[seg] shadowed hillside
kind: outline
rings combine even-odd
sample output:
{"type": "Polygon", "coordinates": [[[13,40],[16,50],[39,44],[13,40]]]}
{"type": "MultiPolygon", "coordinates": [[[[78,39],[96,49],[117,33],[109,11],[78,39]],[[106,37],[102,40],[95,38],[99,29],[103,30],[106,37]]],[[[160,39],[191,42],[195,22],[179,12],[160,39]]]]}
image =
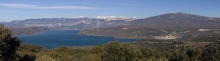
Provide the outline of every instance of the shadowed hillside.
{"type": "Polygon", "coordinates": [[[27,35],[39,34],[40,33],[51,30],[51,29],[47,27],[40,26],[38,27],[9,27],[9,28],[11,31],[13,36],[27,35]]]}
{"type": "Polygon", "coordinates": [[[219,26],[220,20],[220,18],[209,17],[197,15],[192,14],[188,13],[176,12],[178,13],[169,13],[160,15],[154,16],[147,18],[134,21],[131,22],[131,24],[146,25],[150,25],[148,24],[154,25],[169,26],[182,26],[189,27],[193,26],[204,27],[208,27],[219,26]]]}

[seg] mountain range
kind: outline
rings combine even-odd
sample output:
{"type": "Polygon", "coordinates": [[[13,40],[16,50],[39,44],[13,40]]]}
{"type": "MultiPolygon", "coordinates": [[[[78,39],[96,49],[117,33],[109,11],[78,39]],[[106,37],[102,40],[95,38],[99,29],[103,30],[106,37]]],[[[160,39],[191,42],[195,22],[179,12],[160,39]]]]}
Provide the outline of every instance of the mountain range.
{"type": "MultiPolygon", "coordinates": [[[[204,33],[206,32],[196,32],[199,30],[206,30],[213,31],[210,33],[217,33],[220,28],[220,18],[210,17],[181,12],[178,12],[174,13],[167,13],[150,17],[141,19],[135,18],[137,17],[131,18],[127,18],[120,16],[98,16],[95,18],[91,18],[80,16],[81,17],[69,18],[40,18],[34,19],[16,20],[9,22],[3,22],[3,24],[11,29],[12,29],[13,33],[17,35],[17,33],[24,34],[31,34],[29,33],[25,33],[13,31],[13,30],[18,29],[22,30],[22,29],[23,28],[27,29],[28,28],[33,29],[37,29],[58,30],[83,30],[79,33],[82,34],[86,35],[105,36],[111,36],[121,38],[156,38],[160,36],[168,37],[173,38],[179,38],[183,36],[197,36],[200,34],[209,34],[210,32],[204,33]]],[[[45,31],[47,30],[45,30],[33,31],[32,29],[33,32],[38,33],[45,31]]],[[[22,31],[27,31],[29,30],[24,30],[22,31]]]]}
{"type": "Polygon", "coordinates": [[[202,16],[188,13],[178,12],[176,13],[168,13],[160,15],[154,16],[148,18],[142,19],[140,19],[136,21],[133,21],[130,23],[134,24],[143,25],[145,24],[150,25],[154,25],[169,26],[182,26],[184,27],[190,25],[190,27],[192,26],[207,27],[211,27],[219,25],[220,21],[220,18],[216,18],[212,17],[202,16]]]}
{"type": "Polygon", "coordinates": [[[101,36],[110,36],[120,38],[137,38],[139,39],[144,38],[163,39],[174,39],[178,38],[195,37],[207,35],[220,34],[220,18],[216,18],[212,17],[202,16],[188,13],[178,12],[176,13],[168,13],[150,17],[142,19],[138,19],[130,22],[129,23],[128,25],[124,25],[115,27],[101,28],[92,29],[81,31],[80,34],[90,35],[101,36]]]}
{"type": "Polygon", "coordinates": [[[9,22],[3,22],[4,25],[9,27],[13,27],[17,26],[22,27],[33,27],[38,26],[49,27],[49,28],[57,30],[57,29],[62,30],[74,30],[72,29],[78,30],[82,30],[94,28],[105,27],[109,27],[121,25],[125,25],[129,24],[129,22],[138,19],[136,18],[128,18],[113,16],[108,16],[110,17],[105,16],[104,17],[90,18],[84,17],[68,18],[43,18],[33,19],[17,20],[9,22]]]}

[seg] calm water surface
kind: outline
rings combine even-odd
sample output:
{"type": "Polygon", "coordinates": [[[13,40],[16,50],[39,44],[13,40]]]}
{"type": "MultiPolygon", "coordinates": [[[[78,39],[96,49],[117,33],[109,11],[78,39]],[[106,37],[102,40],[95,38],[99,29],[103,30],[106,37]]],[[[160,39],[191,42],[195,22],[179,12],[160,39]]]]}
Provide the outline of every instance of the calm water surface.
{"type": "MultiPolygon", "coordinates": [[[[96,45],[105,44],[109,42],[110,41],[114,40],[114,37],[105,37],[95,36],[91,36],[81,35],[77,33],[80,31],[72,30],[58,30],[54,31],[48,31],[40,34],[34,35],[21,36],[19,37],[23,42],[23,43],[35,45],[39,45],[44,47],[48,49],[55,48],[56,48],[63,45],[70,46],[81,46],[96,45]]],[[[120,41],[118,42],[133,42],[137,40],[134,39],[116,39],[120,41]]]]}

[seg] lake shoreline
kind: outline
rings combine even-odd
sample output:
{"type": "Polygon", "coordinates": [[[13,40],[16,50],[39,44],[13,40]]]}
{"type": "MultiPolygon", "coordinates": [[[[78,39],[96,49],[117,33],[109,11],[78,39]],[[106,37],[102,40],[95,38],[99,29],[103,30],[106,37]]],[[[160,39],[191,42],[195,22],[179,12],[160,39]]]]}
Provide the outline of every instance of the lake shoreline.
{"type": "Polygon", "coordinates": [[[102,36],[98,36],[84,35],[79,34],[79,31],[77,30],[52,30],[54,31],[49,31],[43,32],[39,34],[31,35],[27,35],[19,36],[20,40],[24,42],[23,43],[27,44],[36,45],[42,46],[48,49],[55,48],[59,48],[57,47],[65,45],[68,46],[85,46],[102,45],[107,44],[107,43],[116,39],[117,40],[120,42],[134,42],[138,40],[136,39],[123,39],[111,37],[102,36]]]}
{"type": "Polygon", "coordinates": [[[135,39],[139,40],[139,38],[126,38],[120,37],[108,36],[98,35],[94,35],[82,34],[79,32],[80,35],[92,36],[96,36],[105,37],[113,37],[117,39],[135,39]]]}

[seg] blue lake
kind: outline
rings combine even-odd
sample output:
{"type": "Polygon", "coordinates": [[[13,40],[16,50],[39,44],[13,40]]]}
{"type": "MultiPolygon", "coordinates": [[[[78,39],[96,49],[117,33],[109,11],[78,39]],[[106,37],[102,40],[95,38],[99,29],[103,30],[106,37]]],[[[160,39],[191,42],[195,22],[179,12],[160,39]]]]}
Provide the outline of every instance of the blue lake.
{"type": "MultiPolygon", "coordinates": [[[[91,36],[81,35],[77,33],[80,31],[72,30],[58,30],[54,31],[49,31],[41,33],[42,34],[32,35],[21,36],[18,38],[23,41],[22,43],[34,45],[37,45],[42,46],[48,49],[55,48],[56,48],[63,45],[70,46],[82,46],[95,45],[99,45],[109,43],[107,42],[112,41],[116,38],[112,37],[107,37],[95,36],[91,36]]],[[[133,42],[138,40],[132,39],[116,39],[120,41],[118,42],[133,42]]]]}

